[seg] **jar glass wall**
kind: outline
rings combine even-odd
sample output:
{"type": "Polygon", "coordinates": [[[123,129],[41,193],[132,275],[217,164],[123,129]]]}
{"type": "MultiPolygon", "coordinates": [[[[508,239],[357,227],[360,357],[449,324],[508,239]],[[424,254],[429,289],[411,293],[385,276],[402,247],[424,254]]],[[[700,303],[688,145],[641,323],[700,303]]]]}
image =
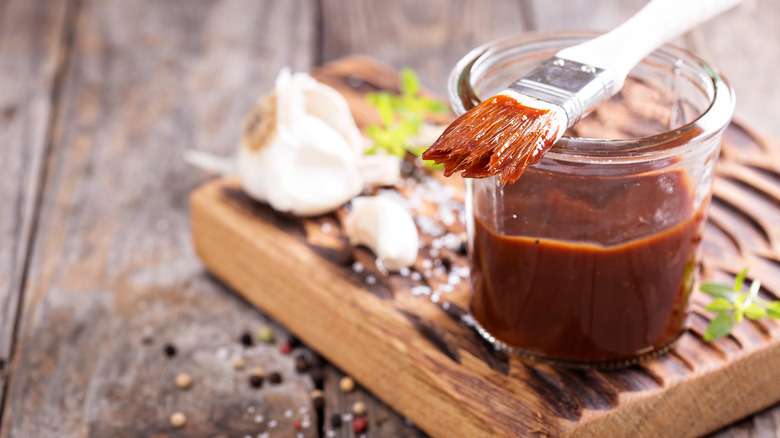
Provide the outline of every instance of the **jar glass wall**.
{"type": "MultiPolygon", "coordinates": [[[[699,248],[722,134],[734,110],[733,92],[725,81],[700,59],[680,49],[664,45],[632,70],[623,90],[570,131],[515,183],[502,185],[498,177],[466,180],[466,195],[472,292],[471,311],[483,335],[497,346],[532,359],[564,365],[610,367],[627,365],[667,350],[684,330],[699,248]]],[[[491,96],[560,50],[592,36],[579,34],[528,34],[487,43],[460,60],[449,81],[450,98],[458,116],[483,98],[491,96]]]]}

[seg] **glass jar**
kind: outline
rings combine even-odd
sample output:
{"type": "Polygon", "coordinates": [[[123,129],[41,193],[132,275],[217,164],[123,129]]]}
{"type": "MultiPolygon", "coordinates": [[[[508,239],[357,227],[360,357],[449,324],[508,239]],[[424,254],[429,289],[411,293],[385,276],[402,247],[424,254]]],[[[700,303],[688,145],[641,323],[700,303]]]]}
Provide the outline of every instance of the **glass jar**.
{"type": "MultiPolygon", "coordinates": [[[[481,334],[498,348],[541,362],[578,367],[622,367],[669,350],[686,327],[689,297],[695,280],[696,265],[722,135],[735,109],[733,91],[722,77],[693,54],[668,45],[653,52],[631,71],[623,90],[570,130],[535,166],[529,167],[516,183],[502,185],[498,177],[466,180],[466,208],[472,293],[470,308],[481,334]]],[[[494,41],[469,52],[457,65],[449,80],[449,97],[458,116],[486,97],[493,95],[561,49],[582,42],[593,34],[527,34],[494,41]]]]}

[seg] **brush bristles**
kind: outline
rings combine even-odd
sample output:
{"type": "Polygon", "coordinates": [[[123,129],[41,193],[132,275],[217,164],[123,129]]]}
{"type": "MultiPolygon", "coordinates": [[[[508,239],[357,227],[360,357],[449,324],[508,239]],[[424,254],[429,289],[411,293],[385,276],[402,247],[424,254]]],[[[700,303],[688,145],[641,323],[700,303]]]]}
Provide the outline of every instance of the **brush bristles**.
{"type": "Polygon", "coordinates": [[[482,102],[458,118],[450,125],[433,145],[423,153],[422,158],[444,165],[444,175],[449,176],[461,170],[463,177],[474,178],[482,178],[500,174],[504,184],[516,181],[528,166],[539,162],[544,154],[557,139],[559,131],[564,129],[554,111],[550,110],[527,107],[511,97],[500,94],[482,102]]]}

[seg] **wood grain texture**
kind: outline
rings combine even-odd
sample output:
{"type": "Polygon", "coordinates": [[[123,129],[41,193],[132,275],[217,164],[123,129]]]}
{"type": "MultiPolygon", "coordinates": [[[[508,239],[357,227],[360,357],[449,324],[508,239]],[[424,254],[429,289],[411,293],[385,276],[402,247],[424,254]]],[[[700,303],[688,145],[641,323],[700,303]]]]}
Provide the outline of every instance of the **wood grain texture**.
{"type": "Polygon", "coordinates": [[[410,67],[419,73],[425,86],[441,94],[445,92],[447,78],[456,61],[476,46],[499,37],[517,33],[528,29],[529,14],[526,8],[526,2],[511,0],[496,0],[489,3],[460,0],[440,0],[423,2],[408,0],[390,2],[371,0],[322,0],[322,61],[328,61],[350,54],[360,53],[366,54],[399,68],[410,67]]]}
{"type": "Polygon", "coordinates": [[[8,0],[0,4],[0,100],[0,211],[0,270],[0,414],[3,406],[6,373],[11,351],[30,240],[33,233],[42,175],[48,144],[48,138],[57,74],[64,58],[64,33],[68,1],[26,1],[8,0]]]}
{"type": "MultiPolygon", "coordinates": [[[[159,432],[172,436],[254,435],[275,428],[287,433],[308,403],[309,380],[295,376],[291,357],[277,353],[277,346],[242,347],[238,341],[240,333],[266,324],[268,320],[206,274],[191,249],[186,195],[206,178],[185,164],[181,152],[192,147],[219,152],[232,150],[238,139],[241,119],[261,93],[269,88],[281,66],[307,70],[313,61],[309,51],[314,37],[315,9],[311,0],[251,2],[225,0],[160,2],[82,1],[75,15],[73,50],[63,80],[63,94],[56,109],[50,163],[22,310],[16,352],[9,368],[8,397],[0,437],[58,436],[69,437],[149,436],[159,432]],[[283,383],[256,390],[247,385],[249,369],[256,365],[282,373],[283,383]],[[190,372],[194,381],[192,388],[182,392],[172,382],[178,372],[190,372]],[[177,410],[188,416],[188,426],[178,431],[169,426],[169,416],[177,410]],[[234,372],[230,360],[239,354],[246,357],[247,368],[234,372]],[[178,354],[171,359],[162,354],[165,342],[177,346],[178,354]],[[293,28],[285,23],[302,22],[293,28]]],[[[33,112],[28,123],[45,123],[45,115],[33,112]]],[[[30,80],[36,80],[26,63],[21,64],[30,80]]],[[[47,89],[31,88],[32,99],[47,89]]],[[[303,436],[317,436],[314,428],[307,428],[303,436]]],[[[16,57],[25,62],[26,51],[16,57]]],[[[34,129],[28,140],[36,140],[34,129]]]]}
{"type": "MultiPolygon", "coordinates": [[[[731,337],[705,344],[702,339],[709,315],[703,308],[707,300],[698,292],[694,294],[692,324],[671,353],[628,369],[611,371],[574,371],[529,364],[512,357],[503,357],[484,347],[476,333],[459,323],[469,298],[464,281],[445,291],[449,275],[435,266],[443,255],[458,267],[466,261],[444,248],[433,251],[437,237],[423,231],[424,246],[413,270],[421,275],[419,279],[397,275],[383,277],[374,270],[371,255],[365,251],[354,252],[363,269],[339,265],[338,253],[345,240],[338,230],[338,215],[307,220],[285,219],[282,228],[275,212],[244,197],[234,181],[217,181],[200,188],[192,197],[193,230],[197,252],[214,273],[312,345],[326,357],[432,435],[499,436],[532,434],[598,436],[694,436],[709,432],[779,401],[780,370],[771,365],[780,359],[780,324],[768,321],[738,325],[731,337]],[[430,286],[428,294],[416,294],[411,287],[430,286]],[[273,292],[285,288],[285,295],[273,292]]],[[[747,262],[766,285],[764,292],[777,297],[780,272],[776,239],[780,236],[776,160],[780,147],[741,125],[733,125],[727,133],[715,196],[712,218],[704,239],[703,279],[729,279],[747,262]],[[749,214],[758,206],[764,213],[759,217],[749,214]]],[[[405,183],[400,190],[405,195],[445,191],[434,180],[426,179],[405,183]]],[[[457,235],[463,225],[439,223],[433,213],[440,210],[430,207],[417,215],[431,215],[439,228],[457,235]]],[[[366,62],[365,58],[341,60],[334,69],[347,72],[349,63],[366,62]]],[[[357,89],[348,100],[361,100],[357,89]]],[[[378,71],[382,69],[360,67],[360,71],[378,71]]]]}

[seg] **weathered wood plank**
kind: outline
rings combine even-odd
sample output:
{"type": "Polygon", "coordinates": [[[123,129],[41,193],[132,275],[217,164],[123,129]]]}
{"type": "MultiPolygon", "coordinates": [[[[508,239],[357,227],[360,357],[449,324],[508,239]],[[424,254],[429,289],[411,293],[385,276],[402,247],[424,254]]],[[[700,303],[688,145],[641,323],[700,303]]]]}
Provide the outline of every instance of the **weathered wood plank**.
{"type": "Polygon", "coordinates": [[[45,160],[57,72],[62,60],[64,30],[68,0],[47,1],[8,0],[0,3],[0,147],[0,220],[0,415],[2,412],[7,368],[10,358],[26,260],[33,231],[42,171],[45,160]]]}
{"type": "MultiPolygon", "coordinates": [[[[293,372],[292,356],[280,355],[275,346],[242,347],[237,340],[242,331],[265,325],[265,318],[206,274],[191,250],[186,195],[206,178],[183,163],[182,152],[189,147],[223,153],[234,150],[242,119],[256,98],[269,89],[278,70],[287,64],[300,71],[311,67],[316,11],[313,1],[138,1],[82,1],[76,17],[74,47],[63,81],[63,96],[57,107],[50,160],[31,266],[24,294],[16,352],[11,363],[3,437],[40,436],[81,437],[178,435],[168,422],[173,411],[183,411],[189,419],[180,436],[254,435],[273,428],[292,433],[292,424],[308,406],[308,383],[293,372]],[[284,382],[257,390],[247,384],[249,369],[257,365],[281,373],[284,382]],[[187,392],[175,388],[173,377],[184,370],[195,380],[187,392]],[[234,371],[230,361],[242,354],[248,363],[243,371],[234,371]],[[179,351],[172,359],[163,354],[163,344],[171,342],[179,351]]],[[[32,33],[50,30],[37,23],[26,30],[32,33]]],[[[39,123],[45,104],[28,123],[39,123]]],[[[317,436],[310,426],[304,436],[317,436]]]]}
{"type": "Polygon", "coordinates": [[[442,95],[446,89],[446,79],[458,59],[480,44],[499,37],[527,30],[529,15],[524,2],[511,0],[496,0],[488,3],[463,0],[442,0],[421,2],[410,0],[388,2],[369,0],[322,0],[322,60],[327,61],[355,53],[368,54],[397,68],[410,67],[419,73],[424,84],[442,95]]]}

